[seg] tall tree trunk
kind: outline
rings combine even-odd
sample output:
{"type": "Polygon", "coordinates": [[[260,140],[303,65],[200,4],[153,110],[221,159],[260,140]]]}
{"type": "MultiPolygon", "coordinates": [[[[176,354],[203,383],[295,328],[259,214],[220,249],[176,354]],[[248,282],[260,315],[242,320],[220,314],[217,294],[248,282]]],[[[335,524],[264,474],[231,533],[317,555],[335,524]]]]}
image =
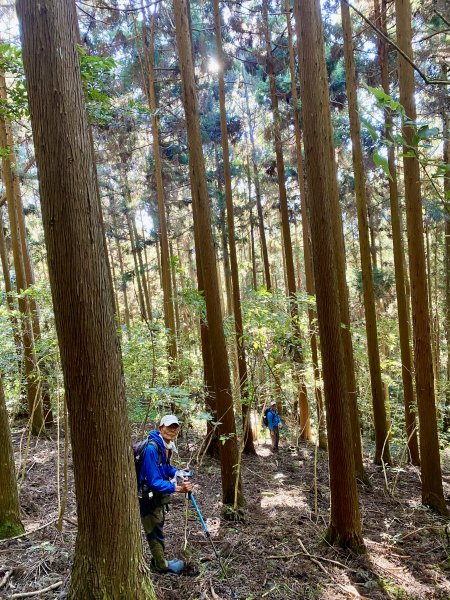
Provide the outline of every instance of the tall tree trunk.
{"type": "MultiPolygon", "coordinates": [[[[405,147],[403,162],[404,169],[406,210],[413,324],[414,354],[417,401],[418,406],[422,485],[422,499],[423,503],[442,515],[447,515],[447,510],[443,493],[433,376],[432,354],[431,349],[429,308],[427,301],[427,289],[424,244],[419,161],[416,156],[408,156],[413,145],[414,128],[405,122],[402,129],[408,147],[405,147]]],[[[404,108],[408,119],[415,121],[416,117],[414,73],[413,68],[402,56],[398,54],[400,101],[404,108]]],[[[409,0],[396,0],[397,45],[413,61],[411,25],[411,9],[409,0]]]]}
{"type": "MultiPolygon", "coordinates": [[[[292,109],[296,142],[296,153],[301,206],[302,231],[304,256],[305,284],[308,295],[315,296],[315,289],[311,251],[310,230],[307,211],[305,178],[303,166],[301,132],[298,110],[298,99],[295,68],[295,60],[289,0],[285,0],[285,6],[288,30],[289,59],[291,79],[292,109]]],[[[325,413],[324,408],[320,381],[321,377],[318,362],[317,339],[313,322],[315,317],[312,309],[308,305],[308,312],[309,332],[315,383],[315,393],[318,424],[318,438],[319,446],[323,449],[327,448],[325,413]]],[[[300,268],[297,273],[300,279],[300,268]]]]}
{"type": "Polygon", "coordinates": [[[226,315],[233,315],[232,282],[229,253],[228,250],[228,237],[226,223],[226,208],[224,200],[223,189],[217,153],[217,148],[215,153],[217,180],[217,188],[219,197],[218,201],[219,209],[219,226],[222,249],[226,298],[226,315]]]}
{"type": "Polygon", "coordinates": [[[309,193],[307,197],[310,220],[319,328],[320,334],[328,433],[331,506],[329,530],[327,537],[330,542],[352,547],[358,551],[364,550],[361,528],[352,444],[352,435],[348,409],[347,391],[344,376],[344,352],[341,335],[340,296],[337,274],[338,269],[332,222],[331,195],[337,196],[337,187],[327,78],[323,42],[323,34],[319,0],[294,0],[296,14],[297,36],[299,43],[301,94],[304,116],[304,129],[305,151],[309,193]]]}
{"type": "Polygon", "coordinates": [[[56,0],[18,0],[16,4],[21,28],[21,38],[40,188],[40,197],[56,326],[69,413],[77,503],[78,529],[71,583],[68,594],[69,600],[84,598],[155,599],[155,594],[144,562],[131,449],[120,347],[114,320],[111,279],[108,265],[92,144],[84,101],[77,46],[78,30],[75,2],[56,0]]]}
{"type": "Polygon", "coordinates": [[[341,0],[341,9],[344,43],[344,50],[346,77],[346,85],[351,139],[356,202],[358,223],[358,232],[362,278],[367,346],[371,385],[376,448],[374,459],[375,464],[390,463],[389,439],[383,389],[379,351],[371,256],[364,166],[361,142],[356,85],[356,74],[352,36],[352,28],[349,7],[345,0],[341,0]]]}
{"type": "Polygon", "coordinates": [[[12,288],[10,275],[8,255],[4,230],[3,213],[2,209],[0,207],[0,254],[2,266],[2,270],[5,286],[7,305],[10,316],[11,325],[14,337],[15,345],[18,356],[22,355],[22,344],[17,320],[14,314],[16,308],[12,293],[12,288]]]}
{"type": "MultiPolygon", "coordinates": [[[[177,252],[177,256],[174,255],[172,242],[169,242],[169,249],[171,270],[172,290],[172,299],[174,311],[175,321],[175,331],[178,337],[179,336],[180,328],[180,321],[178,299],[177,272],[175,265],[174,259],[177,259],[180,254],[178,249],[177,252]]],[[[177,246],[178,244],[178,238],[177,240],[177,246]]]]}
{"type": "MultiPolygon", "coordinates": [[[[25,220],[19,179],[13,171],[13,186],[18,224],[20,235],[27,287],[34,285],[35,281],[31,257],[27,244],[25,220]]],[[[44,360],[42,359],[40,369],[41,400],[43,409],[45,424],[49,425],[53,424],[53,417],[52,408],[47,379],[47,368],[44,360]]],[[[39,316],[39,309],[36,301],[31,295],[28,301],[32,322],[33,336],[35,344],[41,339],[41,332],[39,316]]],[[[13,143],[12,131],[9,125],[9,134],[13,143]]],[[[11,158],[15,163],[15,157],[11,158]]]]}
{"type": "Polygon", "coordinates": [[[432,289],[432,280],[431,257],[430,230],[429,226],[426,222],[425,227],[425,247],[426,269],[427,281],[428,301],[430,324],[430,335],[432,356],[433,372],[435,383],[436,386],[437,382],[437,364],[435,348],[435,343],[436,335],[434,329],[434,325],[432,316],[433,314],[432,289]]]}
{"type": "MultiPolygon", "coordinates": [[[[212,354],[210,330],[206,321],[203,317],[200,317],[200,335],[203,364],[203,375],[205,402],[206,409],[211,416],[207,423],[207,432],[204,445],[207,454],[212,457],[218,458],[220,454],[220,442],[219,440],[218,427],[213,424],[218,422],[217,415],[216,388],[214,376],[213,359],[212,354]]],[[[205,290],[201,260],[201,253],[195,252],[196,267],[197,275],[198,291],[203,295],[205,290]]],[[[196,248],[200,248],[201,243],[197,224],[194,219],[194,243],[196,248]]],[[[192,278],[194,274],[192,271],[192,278]]]]}
{"type": "MultiPolygon", "coordinates": [[[[22,295],[28,287],[20,230],[19,218],[14,183],[16,176],[12,167],[16,161],[13,150],[13,141],[10,123],[0,114],[0,147],[10,148],[10,154],[2,156],[2,167],[3,177],[6,193],[16,280],[16,288],[19,295],[18,302],[22,322],[21,330],[25,372],[28,413],[31,423],[32,432],[37,435],[45,428],[42,400],[40,385],[37,379],[36,360],[34,345],[31,309],[29,300],[22,295]]],[[[6,89],[4,76],[0,73],[0,100],[6,100],[6,89]]]]}
{"type": "Polygon", "coordinates": [[[151,117],[154,169],[158,207],[161,250],[161,271],[163,294],[164,316],[165,327],[168,332],[169,370],[169,378],[172,384],[177,385],[179,382],[176,374],[178,370],[177,365],[178,355],[173,297],[169,243],[164,190],[161,163],[159,140],[159,126],[158,105],[155,90],[154,64],[155,60],[155,32],[156,18],[155,13],[151,16],[150,29],[150,37],[147,44],[145,9],[143,9],[143,34],[148,81],[148,100],[151,117]]]}
{"type": "Polygon", "coordinates": [[[211,217],[200,129],[198,105],[189,26],[189,5],[187,0],[175,0],[173,4],[176,28],[176,36],[182,84],[183,100],[187,130],[193,212],[194,220],[202,237],[202,247],[197,246],[197,251],[202,253],[201,268],[203,277],[207,316],[211,342],[211,349],[216,396],[217,418],[219,422],[219,436],[224,436],[225,441],[220,446],[222,481],[222,495],[224,504],[236,507],[243,503],[240,473],[236,466],[239,462],[238,451],[229,366],[220,306],[220,296],[216,262],[211,226],[211,217]]]}
{"type": "Polygon", "coordinates": [[[12,443],[2,379],[2,375],[0,373],[0,480],[2,483],[0,487],[0,540],[20,535],[24,533],[24,528],[20,516],[20,510],[15,468],[13,447],[12,443]]]}
{"type": "Polygon", "coordinates": [[[248,379],[245,348],[244,344],[243,327],[240,292],[239,272],[237,259],[234,214],[231,181],[231,171],[229,155],[226,106],[225,101],[224,61],[221,32],[221,20],[219,4],[219,0],[213,0],[215,29],[215,37],[218,61],[220,68],[218,75],[219,79],[219,95],[221,135],[226,207],[232,284],[232,294],[239,379],[239,387],[242,407],[243,433],[244,438],[243,451],[248,454],[256,454],[250,423],[250,400],[248,390],[248,379]]]}
{"type": "Polygon", "coordinates": [[[304,379],[304,362],[301,344],[301,336],[299,324],[299,316],[296,295],[296,282],[289,221],[289,213],[285,177],[285,172],[277,93],[276,82],[273,65],[272,47],[268,19],[268,6],[269,0],[263,0],[262,7],[267,58],[267,70],[269,79],[273,118],[273,130],[277,172],[281,218],[283,246],[282,250],[285,263],[285,270],[287,281],[287,291],[289,298],[291,313],[295,352],[294,359],[294,378],[298,384],[300,413],[299,418],[301,437],[306,440],[311,440],[311,429],[306,385],[304,379]]]}
{"type": "Polygon", "coordinates": [[[119,263],[120,281],[120,288],[122,291],[124,303],[124,320],[126,328],[129,330],[130,326],[130,316],[127,293],[127,282],[125,278],[125,274],[123,260],[122,251],[119,238],[117,216],[115,209],[115,204],[112,196],[110,201],[111,203],[111,208],[113,223],[113,235],[115,239],[118,259],[119,263]]]}
{"type": "Polygon", "coordinates": [[[267,290],[270,291],[272,287],[267,245],[264,223],[264,217],[262,209],[260,185],[254,135],[254,127],[249,102],[248,85],[245,68],[243,65],[244,90],[246,105],[246,109],[248,121],[249,136],[251,147],[251,156],[253,169],[256,203],[262,255],[264,267],[265,281],[267,290]]]}
{"type": "Polygon", "coordinates": [[[139,268],[140,280],[141,280],[143,295],[145,301],[146,311],[147,316],[150,321],[153,319],[152,312],[152,304],[146,275],[147,265],[143,263],[142,252],[142,248],[138,233],[136,224],[136,220],[134,212],[130,212],[129,215],[133,232],[135,250],[137,257],[139,268]]]}
{"type": "MultiPolygon", "coordinates": [[[[126,216],[129,238],[130,236],[131,250],[134,264],[135,278],[137,283],[138,291],[138,300],[140,311],[141,319],[147,320],[147,310],[143,290],[140,267],[139,265],[138,258],[137,243],[135,238],[131,215],[130,213],[131,209],[127,207],[126,212],[126,216]]],[[[127,197],[127,194],[124,196],[127,197]]],[[[128,207],[128,201],[127,204],[128,207]]]]}
{"type": "MultiPolygon", "coordinates": [[[[331,184],[335,189],[330,199],[331,203],[334,245],[339,292],[340,319],[342,324],[341,331],[342,341],[344,349],[345,379],[348,398],[348,404],[350,415],[355,472],[356,478],[368,484],[369,480],[364,468],[362,457],[362,449],[359,416],[357,401],[357,391],[354,360],[349,303],[349,295],[346,278],[345,245],[336,176],[331,179],[331,184]]],[[[299,25],[298,3],[294,2],[294,11],[296,20],[297,32],[299,25]]],[[[299,36],[297,35],[299,57],[301,52],[299,36]]],[[[332,160],[334,165],[334,154],[332,160]]]]}
{"type": "MultiPolygon", "coordinates": [[[[443,423],[443,431],[447,433],[450,429],[450,173],[447,172],[444,178],[445,210],[446,219],[444,233],[445,238],[444,263],[446,276],[445,279],[445,324],[447,348],[447,357],[446,359],[447,369],[446,408],[443,423]]],[[[448,106],[444,105],[442,114],[443,122],[443,160],[444,164],[450,164],[450,143],[449,138],[450,134],[448,106]]],[[[447,67],[444,68],[444,79],[447,75],[447,67]]],[[[448,105],[448,96],[445,103],[448,105]]]]}
{"type": "MultiPolygon", "coordinates": [[[[388,162],[390,175],[388,179],[391,215],[391,222],[396,290],[402,372],[405,420],[405,431],[407,438],[410,459],[413,465],[420,465],[415,408],[415,400],[413,383],[411,350],[409,338],[409,318],[405,287],[405,274],[403,260],[404,255],[401,224],[394,143],[388,145],[388,162]]],[[[378,42],[378,51],[381,73],[381,81],[384,92],[389,95],[390,91],[389,80],[388,53],[387,43],[381,37],[378,42]]],[[[381,30],[386,34],[386,0],[382,1],[382,12],[380,13],[379,0],[374,0],[375,17],[381,30]]],[[[391,112],[386,108],[384,116],[385,120],[385,136],[390,140],[392,133],[393,121],[391,112]]]]}
{"type": "Polygon", "coordinates": [[[251,181],[250,166],[248,156],[247,159],[246,169],[247,177],[248,192],[249,210],[249,223],[251,246],[252,275],[252,288],[256,291],[258,287],[257,278],[256,255],[255,244],[254,227],[253,212],[252,208],[251,185],[251,181]]]}

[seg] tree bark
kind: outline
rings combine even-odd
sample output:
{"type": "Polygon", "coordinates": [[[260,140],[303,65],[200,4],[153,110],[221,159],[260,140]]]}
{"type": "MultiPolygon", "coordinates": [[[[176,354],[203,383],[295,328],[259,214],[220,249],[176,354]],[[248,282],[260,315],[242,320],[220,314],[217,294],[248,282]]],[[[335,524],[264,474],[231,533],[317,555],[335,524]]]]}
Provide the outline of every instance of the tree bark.
{"type": "MultiPolygon", "coordinates": [[[[415,378],[419,420],[419,433],[421,457],[422,492],[422,502],[440,514],[446,515],[447,511],[442,484],[433,375],[433,370],[430,331],[430,320],[428,303],[423,230],[423,222],[421,196],[420,169],[417,156],[406,156],[413,145],[414,128],[405,121],[402,129],[406,144],[403,161],[404,171],[406,212],[413,326],[415,378]]],[[[404,108],[408,119],[415,121],[416,117],[414,73],[412,67],[402,56],[398,54],[400,101],[404,108]]],[[[396,0],[397,46],[412,59],[411,9],[409,0],[396,0]]]]}
{"type": "MultiPolygon", "coordinates": [[[[309,221],[307,211],[305,177],[303,166],[301,132],[298,110],[298,99],[295,66],[295,62],[292,29],[289,0],[285,0],[285,6],[288,30],[289,60],[291,77],[292,109],[296,142],[296,152],[301,208],[302,230],[304,256],[305,284],[308,295],[315,296],[315,289],[312,260],[309,221]]],[[[317,338],[315,333],[314,318],[314,313],[308,304],[308,312],[309,332],[315,383],[315,393],[318,424],[318,438],[319,448],[327,449],[325,412],[323,402],[320,380],[321,379],[318,360],[317,338]]],[[[300,268],[297,274],[300,280],[300,268]]]]}
{"type": "Polygon", "coordinates": [[[211,218],[200,127],[198,105],[189,26],[189,5],[187,0],[174,0],[173,6],[176,26],[176,37],[182,83],[183,100],[186,122],[189,152],[189,158],[193,213],[194,220],[202,237],[202,245],[197,247],[197,251],[202,253],[201,268],[203,277],[208,326],[211,342],[211,349],[216,397],[217,417],[219,423],[219,435],[223,440],[220,446],[222,481],[222,495],[224,504],[235,508],[243,504],[240,474],[237,467],[239,462],[229,365],[223,327],[218,277],[211,226],[211,218]]]}
{"type": "MultiPolygon", "coordinates": [[[[336,175],[330,181],[334,189],[331,199],[331,206],[334,244],[339,292],[339,299],[341,326],[341,333],[344,350],[345,378],[352,435],[352,442],[355,470],[355,474],[358,480],[369,483],[363,464],[359,415],[357,401],[357,393],[350,318],[348,288],[346,279],[345,242],[343,232],[342,217],[340,209],[336,175]]],[[[298,3],[294,1],[294,10],[296,21],[297,33],[299,26],[298,3]]],[[[299,36],[297,35],[299,57],[301,52],[299,36]]],[[[334,166],[334,154],[331,158],[334,166]]],[[[308,169],[306,173],[308,178],[308,169]]]]}
{"type": "Polygon", "coordinates": [[[154,599],[155,595],[143,558],[138,509],[120,347],[114,320],[111,279],[108,265],[92,144],[85,106],[77,47],[78,29],[75,2],[58,0],[18,0],[16,5],[20,23],[23,55],[40,187],[40,197],[56,326],[69,413],[77,504],[78,528],[71,583],[68,594],[69,600],[108,598],[116,600],[154,599]]]}
{"type": "Polygon", "coordinates": [[[2,271],[5,285],[5,289],[7,304],[10,316],[11,325],[14,337],[16,350],[18,356],[22,355],[22,344],[20,334],[16,317],[13,315],[16,308],[12,293],[12,288],[10,276],[9,263],[4,229],[3,212],[0,207],[0,254],[2,266],[2,271]]]}
{"type": "Polygon", "coordinates": [[[383,389],[379,351],[371,256],[364,166],[361,142],[356,85],[356,72],[352,36],[352,28],[349,7],[345,0],[341,0],[341,9],[344,43],[344,50],[348,107],[351,140],[358,225],[358,232],[362,277],[367,347],[370,374],[376,446],[374,460],[375,464],[390,463],[389,439],[383,389]]]}
{"type": "Polygon", "coordinates": [[[341,333],[340,296],[337,275],[338,268],[334,241],[331,205],[333,193],[337,202],[337,186],[328,89],[323,42],[323,33],[319,0],[295,0],[295,5],[299,46],[301,93],[304,116],[305,155],[309,189],[307,198],[310,219],[319,329],[320,334],[328,433],[331,506],[330,521],[327,538],[330,542],[352,547],[358,551],[364,551],[364,543],[362,538],[351,431],[345,382],[344,352],[341,333]]]}
{"type": "Polygon", "coordinates": [[[20,511],[18,491],[16,478],[13,447],[12,443],[7,410],[3,387],[2,377],[0,373],[0,480],[2,483],[0,487],[0,539],[10,538],[24,533],[24,528],[20,516],[20,511]]]}
{"type": "MultiPolygon", "coordinates": [[[[447,433],[450,429],[450,173],[447,173],[444,177],[445,210],[446,218],[444,232],[445,239],[444,262],[446,275],[445,282],[445,324],[447,348],[446,366],[447,374],[447,385],[445,409],[445,413],[443,421],[443,431],[447,433]]],[[[450,145],[449,138],[450,134],[448,106],[444,106],[442,114],[443,122],[443,160],[444,164],[450,164],[450,145]]],[[[444,68],[444,75],[447,76],[447,68],[444,68]]]]}

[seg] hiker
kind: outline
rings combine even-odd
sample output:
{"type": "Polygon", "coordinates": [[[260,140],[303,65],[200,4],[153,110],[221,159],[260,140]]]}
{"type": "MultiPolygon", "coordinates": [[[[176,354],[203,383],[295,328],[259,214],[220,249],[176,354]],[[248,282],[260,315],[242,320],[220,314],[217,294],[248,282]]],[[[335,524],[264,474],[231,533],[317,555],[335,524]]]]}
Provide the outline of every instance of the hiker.
{"type": "Polygon", "coordinates": [[[176,484],[176,470],[170,463],[171,454],[176,449],[174,441],[178,434],[180,425],[176,416],[171,414],[162,417],[158,429],[153,431],[149,434],[149,443],[146,447],[139,479],[143,495],[139,499],[141,519],[152,556],[152,566],[159,572],[181,573],[185,565],[183,561],[178,559],[166,561],[164,551],[164,536],[163,529],[167,507],[172,493],[189,493],[192,489],[192,483],[185,481],[180,484],[176,484]]]}
{"type": "Polygon", "coordinates": [[[271,403],[270,409],[267,413],[267,418],[269,430],[270,430],[271,442],[272,447],[271,448],[272,452],[274,453],[278,452],[279,438],[279,426],[281,423],[281,419],[278,412],[277,407],[277,403],[274,399],[271,403]]]}

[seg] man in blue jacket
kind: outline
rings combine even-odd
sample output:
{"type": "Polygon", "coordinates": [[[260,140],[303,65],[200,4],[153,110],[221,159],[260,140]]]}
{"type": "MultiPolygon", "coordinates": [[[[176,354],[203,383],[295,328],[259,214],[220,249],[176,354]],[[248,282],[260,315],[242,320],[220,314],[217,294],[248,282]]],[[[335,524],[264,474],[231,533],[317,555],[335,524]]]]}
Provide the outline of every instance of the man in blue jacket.
{"type": "Polygon", "coordinates": [[[166,506],[170,501],[171,493],[189,493],[192,489],[191,482],[176,483],[176,470],[170,463],[172,452],[175,448],[174,441],[178,434],[179,428],[179,423],[176,415],[164,415],[160,421],[159,430],[152,431],[149,436],[149,442],[145,451],[143,462],[139,478],[139,486],[143,496],[139,498],[141,518],[152,555],[152,564],[157,571],[180,574],[185,566],[182,560],[175,559],[167,561],[164,554],[164,534],[163,530],[166,506]]]}
{"type": "Polygon", "coordinates": [[[278,452],[279,438],[279,426],[281,423],[281,419],[278,412],[277,407],[277,403],[274,399],[271,403],[271,408],[267,413],[267,417],[268,425],[270,432],[272,447],[272,452],[278,452]]]}

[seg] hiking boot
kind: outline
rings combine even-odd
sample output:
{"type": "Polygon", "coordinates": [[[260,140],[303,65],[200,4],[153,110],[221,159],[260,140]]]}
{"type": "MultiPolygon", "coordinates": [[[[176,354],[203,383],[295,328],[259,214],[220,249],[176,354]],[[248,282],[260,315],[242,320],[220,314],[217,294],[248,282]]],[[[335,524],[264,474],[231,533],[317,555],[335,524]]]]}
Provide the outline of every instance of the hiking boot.
{"type": "Polygon", "coordinates": [[[185,562],[179,559],[173,559],[167,562],[167,572],[172,573],[179,575],[184,570],[185,566],[185,562]]]}
{"type": "Polygon", "coordinates": [[[177,559],[173,559],[169,561],[165,561],[165,567],[158,567],[156,564],[154,559],[152,557],[151,562],[151,566],[155,572],[160,573],[170,573],[178,575],[182,573],[185,568],[185,564],[184,561],[177,559]]]}

